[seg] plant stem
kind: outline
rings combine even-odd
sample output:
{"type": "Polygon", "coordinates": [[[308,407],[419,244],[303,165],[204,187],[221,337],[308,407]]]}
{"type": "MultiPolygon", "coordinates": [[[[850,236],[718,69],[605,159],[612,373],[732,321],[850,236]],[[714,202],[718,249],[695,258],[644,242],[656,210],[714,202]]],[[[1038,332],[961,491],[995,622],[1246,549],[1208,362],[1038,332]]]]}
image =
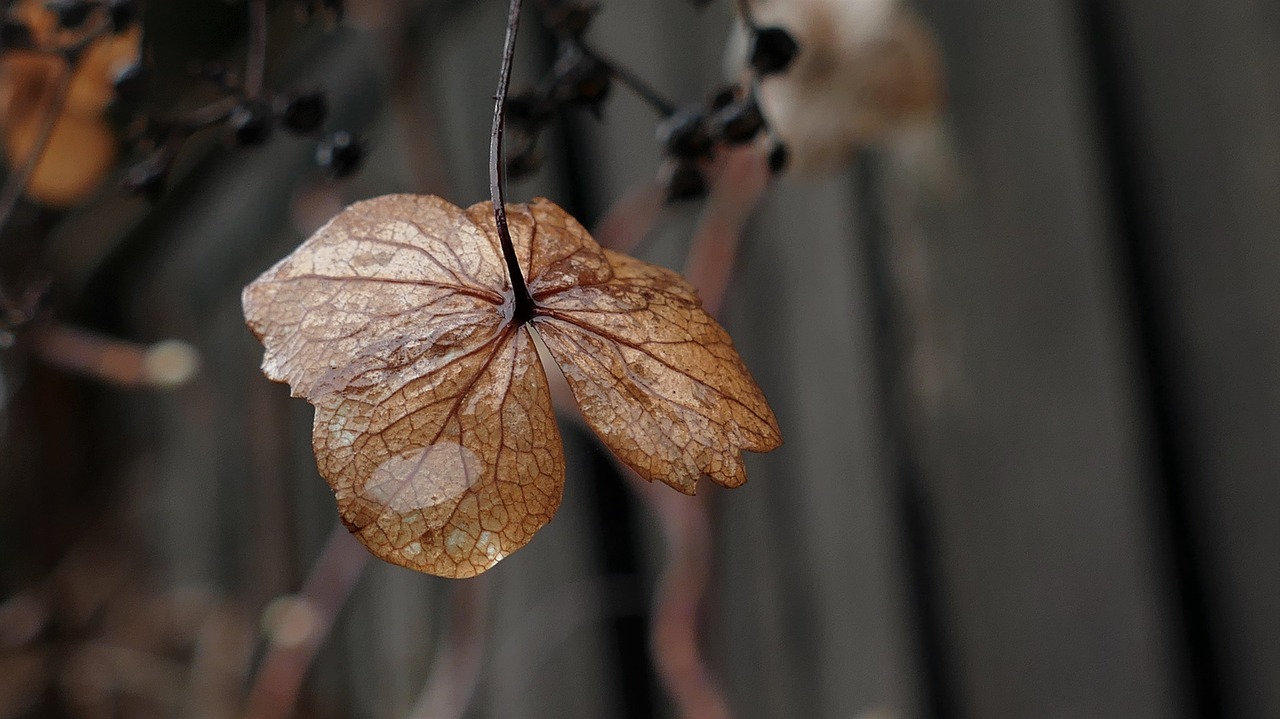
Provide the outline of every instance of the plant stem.
{"type": "Polygon", "coordinates": [[[339,521],[333,528],[297,597],[302,606],[314,613],[310,629],[302,641],[283,645],[272,639],[259,666],[245,703],[246,719],[286,719],[292,716],[304,680],[322,643],[329,635],[339,613],[348,600],[371,557],[339,521]]]}
{"type": "Polygon", "coordinates": [[[495,106],[490,145],[490,187],[496,227],[514,294],[514,305],[513,320],[518,324],[523,324],[534,317],[534,303],[520,268],[510,234],[505,207],[505,161],[503,147],[506,113],[506,99],[510,83],[510,77],[523,0],[511,0],[498,87],[495,97],[495,106]]]}

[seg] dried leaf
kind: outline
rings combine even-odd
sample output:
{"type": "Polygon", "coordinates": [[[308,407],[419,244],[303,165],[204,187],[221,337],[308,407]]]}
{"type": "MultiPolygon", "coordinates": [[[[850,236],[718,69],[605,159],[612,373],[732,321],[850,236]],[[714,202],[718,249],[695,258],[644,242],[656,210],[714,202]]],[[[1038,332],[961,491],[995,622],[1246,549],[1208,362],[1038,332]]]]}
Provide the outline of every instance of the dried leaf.
{"type": "Polygon", "coordinates": [[[564,461],[546,378],[530,332],[537,331],[566,376],[588,422],[614,452],[641,475],[692,493],[701,473],[728,487],[745,482],[741,450],[768,451],[781,443],[774,416],[723,329],[702,310],[694,289],[673,272],[600,248],[574,219],[548,200],[508,206],[512,239],[537,310],[525,325],[513,320],[514,303],[489,202],[463,210],[437,197],[394,195],[361,202],[347,209],[244,291],[247,323],[265,344],[264,372],[316,406],[313,442],[320,471],[334,489],[343,521],[378,557],[439,576],[463,577],[478,574],[523,545],[554,515],[563,491],[564,461]]]}

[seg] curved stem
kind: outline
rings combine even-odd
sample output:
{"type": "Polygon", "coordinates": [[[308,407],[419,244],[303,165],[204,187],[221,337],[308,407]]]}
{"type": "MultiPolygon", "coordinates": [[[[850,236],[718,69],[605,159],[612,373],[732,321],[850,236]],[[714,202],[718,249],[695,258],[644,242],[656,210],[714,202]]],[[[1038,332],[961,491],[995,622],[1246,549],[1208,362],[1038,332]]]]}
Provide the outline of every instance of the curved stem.
{"type": "Polygon", "coordinates": [[[503,148],[503,138],[505,127],[506,103],[522,4],[522,0],[511,0],[498,88],[495,98],[495,106],[490,145],[490,187],[496,227],[511,283],[515,302],[513,318],[518,325],[526,322],[534,316],[534,304],[519,265],[510,234],[505,208],[505,162],[503,148]]]}
{"type": "Polygon", "coordinates": [[[324,547],[312,566],[297,599],[311,614],[310,626],[301,640],[283,644],[272,639],[260,664],[246,700],[245,716],[249,719],[286,719],[292,715],[304,680],[322,643],[329,634],[342,607],[346,604],[371,556],[339,521],[332,529],[324,547]]]}

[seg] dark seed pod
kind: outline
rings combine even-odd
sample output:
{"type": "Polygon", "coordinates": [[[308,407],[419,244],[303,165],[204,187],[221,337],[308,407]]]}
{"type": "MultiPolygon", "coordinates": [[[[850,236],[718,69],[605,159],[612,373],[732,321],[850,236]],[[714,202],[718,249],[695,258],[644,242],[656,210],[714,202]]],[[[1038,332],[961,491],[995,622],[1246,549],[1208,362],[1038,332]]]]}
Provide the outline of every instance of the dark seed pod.
{"type": "Polygon", "coordinates": [[[771,150],[767,159],[768,167],[772,175],[777,175],[783,172],[786,168],[789,162],[789,151],[786,145],[779,141],[771,150]]]}
{"type": "Polygon", "coordinates": [[[749,57],[750,66],[761,76],[784,72],[789,67],[799,50],[799,44],[786,29],[779,26],[770,26],[757,29],[752,36],[749,57]]]}
{"type": "Polygon", "coordinates": [[[707,127],[705,119],[701,112],[684,109],[674,113],[659,124],[657,130],[657,137],[668,155],[684,159],[692,159],[709,155],[714,145],[714,141],[707,127]]]}
{"type": "Polygon", "coordinates": [[[35,48],[34,37],[29,27],[25,24],[17,20],[6,18],[0,24],[0,51],[12,49],[17,50],[26,50],[35,48]]]}
{"type": "Polygon", "coordinates": [[[137,8],[134,0],[110,0],[107,5],[107,9],[111,21],[113,33],[120,33],[126,30],[136,22],[137,16],[137,8]]]}
{"type": "Polygon", "coordinates": [[[675,166],[667,184],[666,200],[668,203],[700,199],[707,195],[708,187],[705,177],[694,162],[688,161],[680,161],[675,166]]]}
{"type": "Polygon", "coordinates": [[[88,18],[95,4],[86,0],[46,0],[45,6],[56,14],[60,26],[67,29],[73,29],[81,27],[88,18]]]}
{"type": "Polygon", "coordinates": [[[346,131],[337,131],[319,143],[316,150],[315,159],[317,164],[328,171],[331,176],[338,178],[349,176],[359,169],[363,162],[365,155],[365,149],[363,143],[346,131]]]}
{"type": "Polygon", "coordinates": [[[266,105],[259,101],[248,101],[233,110],[228,120],[228,124],[232,128],[237,144],[244,146],[255,146],[263,144],[270,139],[273,130],[274,120],[274,115],[266,105]]]}
{"type": "Polygon", "coordinates": [[[576,2],[565,3],[551,11],[548,17],[548,25],[563,35],[576,38],[583,35],[599,10],[599,3],[584,0],[576,2]]]}
{"type": "Polygon", "coordinates": [[[765,126],[764,119],[756,102],[751,98],[746,98],[729,104],[716,113],[715,120],[720,136],[730,144],[744,144],[753,140],[765,126]]]}
{"type": "Polygon", "coordinates": [[[578,44],[573,42],[563,42],[553,70],[554,79],[553,98],[560,102],[587,106],[598,118],[601,113],[601,108],[610,91],[612,80],[612,74],[607,66],[596,58],[584,52],[578,44]]]}
{"type": "Polygon", "coordinates": [[[142,98],[145,93],[148,79],[146,69],[139,60],[120,69],[113,80],[113,85],[116,98],[126,102],[134,102],[142,98]]]}
{"type": "Polygon", "coordinates": [[[285,128],[295,133],[304,134],[316,131],[322,126],[328,114],[328,104],[326,96],[323,92],[315,92],[284,98],[283,106],[280,110],[281,121],[285,128]]]}
{"type": "Polygon", "coordinates": [[[709,104],[712,111],[718,111],[726,107],[735,101],[738,97],[740,93],[740,88],[733,85],[720,88],[712,95],[709,104]]]}
{"type": "Polygon", "coordinates": [[[506,106],[507,118],[511,124],[532,130],[536,129],[553,119],[555,114],[555,102],[544,94],[535,90],[528,90],[508,97],[506,106]]]}

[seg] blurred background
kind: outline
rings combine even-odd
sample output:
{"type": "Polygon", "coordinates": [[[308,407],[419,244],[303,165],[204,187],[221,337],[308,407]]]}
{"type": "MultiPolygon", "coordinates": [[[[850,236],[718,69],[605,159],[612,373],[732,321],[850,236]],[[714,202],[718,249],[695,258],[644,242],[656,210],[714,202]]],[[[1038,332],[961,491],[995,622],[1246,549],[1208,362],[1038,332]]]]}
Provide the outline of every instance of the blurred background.
{"type": "MultiPolygon", "coordinates": [[[[556,112],[539,135],[540,169],[509,186],[510,201],[550,196],[610,244],[687,272],[722,318],[777,413],[786,445],[749,461],[750,483],[731,492],[707,484],[697,499],[631,481],[567,407],[561,414],[569,464],[563,507],[531,544],[474,581],[441,580],[371,560],[341,527],[310,450],[311,407],[258,373],[261,349],[243,325],[239,290],[350,201],[394,191],[432,192],[463,205],[488,198],[487,141],[507,4],[499,0],[349,0],[340,22],[336,2],[152,1],[60,4],[62,31],[38,2],[7,2],[0,81],[6,181],[0,196],[0,429],[0,717],[973,717],[1280,717],[1280,6],[1255,0],[966,0],[771,0],[754,4],[757,22],[785,26],[801,47],[788,71],[760,80],[760,101],[773,133],[697,166],[710,197],[665,204],[675,167],[654,137],[660,116],[616,79],[605,100],[556,112]],[[231,96],[254,83],[254,46],[264,46],[266,93],[326,93],[327,118],[264,137],[231,96]],[[789,167],[770,183],[765,165],[778,137],[788,146],[789,167]],[[105,37],[76,46],[105,21],[105,37]]],[[[730,0],[603,0],[585,41],[680,106],[701,106],[728,81],[742,81],[749,43],[730,0]]],[[[513,90],[539,85],[562,42],[544,23],[560,4],[528,2],[513,90]]]]}

